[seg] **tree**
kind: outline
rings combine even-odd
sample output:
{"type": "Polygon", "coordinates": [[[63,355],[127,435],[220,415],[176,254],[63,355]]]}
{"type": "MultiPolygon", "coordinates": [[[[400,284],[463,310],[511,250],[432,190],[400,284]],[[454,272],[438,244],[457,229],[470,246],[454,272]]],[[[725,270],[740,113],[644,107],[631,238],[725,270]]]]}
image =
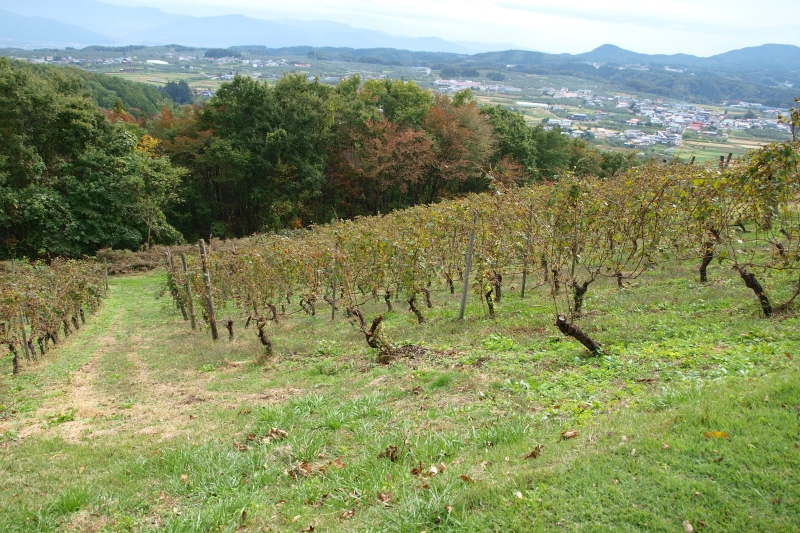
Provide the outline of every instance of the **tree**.
{"type": "Polygon", "coordinates": [[[442,68],[440,74],[441,78],[457,78],[461,76],[461,69],[458,67],[449,65],[442,68]]]}
{"type": "Polygon", "coordinates": [[[224,48],[212,48],[207,50],[204,54],[204,58],[216,59],[226,57],[232,57],[237,58],[241,57],[241,53],[235,50],[228,49],[224,48]]]}
{"type": "Polygon", "coordinates": [[[499,105],[495,106],[485,106],[480,109],[481,113],[487,117],[494,130],[494,134],[498,141],[498,149],[493,159],[497,162],[506,157],[510,157],[520,165],[525,173],[523,181],[528,184],[541,178],[537,165],[537,148],[534,130],[526,124],[524,117],[520,114],[512,112],[499,105]]]}
{"type": "Polygon", "coordinates": [[[168,81],[164,89],[167,95],[176,103],[182,105],[192,103],[194,97],[188,83],[184,80],[177,81],[179,82],[168,81]]]}
{"type": "Polygon", "coordinates": [[[181,236],[166,220],[164,209],[171,204],[180,201],[178,187],[183,177],[189,172],[185,169],[173,167],[167,157],[157,155],[157,145],[152,137],[145,135],[139,141],[137,147],[127,159],[124,172],[135,195],[136,200],[133,209],[147,227],[147,235],[145,243],[148,248],[151,244],[153,232],[160,237],[166,237],[167,242],[181,241],[181,236]]]}
{"type": "MultiPolygon", "coordinates": [[[[142,244],[147,225],[137,216],[135,209],[141,195],[131,185],[128,167],[141,133],[138,125],[126,123],[127,114],[120,100],[111,116],[116,121],[112,124],[92,100],[80,90],[80,81],[63,74],[18,67],[0,57],[0,243],[0,255],[21,254],[32,258],[89,254],[103,246],[135,248],[142,244]]],[[[162,161],[162,172],[171,172],[168,161],[162,161]]]]}
{"type": "Polygon", "coordinates": [[[428,112],[434,103],[434,98],[431,93],[423,89],[413,82],[382,80],[369,80],[364,85],[359,96],[372,105],[382,110],[384,116],[391,122],[416,129],[420,129],[428,112]]]}
{"type": "MultiPolygon", "coordinates": [[[[800,131],[800,107],[794,107],[790,109],[789,117],[779,114],[778,119],[779,123],[789,124],[791,130],[793,142],[797,140],[796,136],[799,129],[800,131]]],[[[800,97],[795,98],[795,103],[800,102],[800,97]]]]}

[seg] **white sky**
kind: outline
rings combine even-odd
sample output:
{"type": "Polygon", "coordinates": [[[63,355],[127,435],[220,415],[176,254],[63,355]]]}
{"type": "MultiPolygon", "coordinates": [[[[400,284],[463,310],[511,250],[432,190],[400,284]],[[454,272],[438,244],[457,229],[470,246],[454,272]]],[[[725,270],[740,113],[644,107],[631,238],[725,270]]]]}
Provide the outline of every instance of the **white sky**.
{"type": "Polygon", "coordinates": [[[281,2],[273,0],[101,0],[110,3],[153,6],[168,12],[198,15],[242,14],[265,19],[285,18],[338,21],[354,26],[414,37],[433,36],[452,41],[467,41],[513,43],[522,48],[557,53],[582,53],[608,42],[640,53],[687,53],[706,56],[744,47],[772,43],[800,45],[800,0],[670,0],[666,1],[596,0],[405,0],[294,0],[281,2]]]}

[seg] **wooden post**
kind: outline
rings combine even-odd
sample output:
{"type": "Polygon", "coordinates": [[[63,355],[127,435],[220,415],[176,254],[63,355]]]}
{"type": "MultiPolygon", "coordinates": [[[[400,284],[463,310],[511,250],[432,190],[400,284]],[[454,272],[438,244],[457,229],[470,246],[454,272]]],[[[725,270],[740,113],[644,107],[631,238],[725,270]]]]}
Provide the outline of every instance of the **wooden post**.
{"type": "Polygon", "coordinates": [[[523,262],[523,272],[521,292],[521,298],[525,297],[528,264],[529,258],[529,250],[531,237],[533,216],[533,205],[531,205],[529,211],[529,226],[526,235],[525,246],[525,250],[523,262]]]}
{"type": "Polygon", "coordinates": [[[186,280],[186,289],[187,301],[190,318],[191,327],[194,332],[197,328],[196,327],[196,320],[193,303],[193,298],[191,286],[191,280],[189,276],[186,260],[185,254],[181,254],[181,259],[184,276],[186,280]]]}
{"type": "Polygon", "coordinates": [[[332,261],[332,284],[333,292],[331,306],[332,306],[331,313],[331,321],[335,320],[336,308],[337,295],[336,293],[337,289],[336,278],[336,255],[338,251],[338,242],[336,244],[332,261]]]}
{"type": "Polygon", "coordinates": [[[18,306],[18,309],[20,326],[23,342],[26,357],[27,361],[31,359],[31,351],[28,343],[25,319],[21,302],[18,306]]]}
{"type": "Polygon", "coordinates": [[[104,266],[104,276],[105,290],[108,291],[108,274],[107,261],[105,258],[103,262],[104,266]]]}
{"type": "Polygon", "coordinates": [[[202,266],[206,295],[210,327],[211,327],[212,338],[214,341],[218,340],[218,333],[213,298],[212,285],[208,265],[206,245],[204,240],[200,239],[198,244],[200,248],[202,262],[202,266]]]}
{"type": "Polygon", "coordinates": [[[464,319],[467,297],[469,286],[469,279],[476,231],[478,216],[476,212],[473,221],[473,226],[471,231],[467,254],[466,258],[462,292],[461,302],[459,314],[459,321],[464,319]]]}

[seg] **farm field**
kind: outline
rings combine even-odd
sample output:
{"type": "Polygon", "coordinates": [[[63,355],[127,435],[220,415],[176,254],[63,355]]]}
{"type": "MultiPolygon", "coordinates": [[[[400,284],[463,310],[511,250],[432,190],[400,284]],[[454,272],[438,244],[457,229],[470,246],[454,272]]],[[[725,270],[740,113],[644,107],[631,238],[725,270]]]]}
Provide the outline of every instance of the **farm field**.
{"type": "MultiPolygon", "coordinates": [[[[419,347],[387,364],[379,364],[357,328],[343,314],[291,315],[268,327],[276,355],[257,365],[258,338],[233,311],[235,341],[212,342],[207,331],[193,332],[161,290],[165,279],[157,273],[111,278],[109,297],[78,333],[12,379],[9,358],[3,356],[0,387],[1,531],[679,531],[686,520],[698,531],[800,531],[800,328],[795,314],[761,319],[757,301],[733,273],[712,265],[707,285],[697,282],[696,266],[664,263],[621,290],[602,279],[587,296],[582,327],[605,345],[603,356],[592,357],[553,327],[547,288],[539,287],[519,297],[519,276],[509,275],[495,321],[473,296],[464,323],[457,321],[458,296],[436,286],[423,325],[400,302],[385,317],[386,332],[394,341],[419,347]]],[[[369,317],[384,310],[383,304],[367,303],[361,307],[369,317]]]]}

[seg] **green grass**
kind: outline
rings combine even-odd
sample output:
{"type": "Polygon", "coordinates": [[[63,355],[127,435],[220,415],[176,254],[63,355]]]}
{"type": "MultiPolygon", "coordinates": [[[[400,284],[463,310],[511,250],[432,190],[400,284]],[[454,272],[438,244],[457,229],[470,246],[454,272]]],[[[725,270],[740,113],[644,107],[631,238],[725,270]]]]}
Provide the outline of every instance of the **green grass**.
{"type": "MultiPolygon", "coordinates": [[[[519,298],[519,277],[507,276],[505,295],[494,321],[472,296],[465,323],[456,322],[457,295],[435,290],[433,309],[422,308],[428,322],[421,326],[401,302],[386,317],[386,334],[397,344],[414,343],[432,351],[381,366],[354,325],[319,308],[317,317],[295,315],[268,327],[278,354],[261,366],[251,364],[260,349],[255,334],[236,319],[237,341],[212,343],[207,331],[192,333],[167,299],[156,299],[161,277],[144,275],[112,279],[111,295],[83,329],[15,379],[10,374],[10,357],[1,358],[0,393],[0,531],[301,531],[313,525],[315,531],[681,531],[685,519],[699,531],[800,531],[800,330],[796,316],[761,319],[755,299],[730,273],[712,266],[709,285],[698,284],[691,267],[669,267],[649,272],[624,291],[602,282],[588,291],[581,327],[604,344],[604,355],[594,359],[556,331],[544,287],[519,298]],[[264,440],[274,427],[287,432],[286,438],[264,440]],[[562,440],[565,430],[578,431],[576,438],[562,440]],[[704,436],[714,431],[727,433],[727,439],[704,436]],[[446,469],[426,476],[432,464],[446,469]],[[525,458],[540,445],[538,458],[525,458]]],[[[383,304],[364,305],[368,318],[383,312],[383,304]]]]}

